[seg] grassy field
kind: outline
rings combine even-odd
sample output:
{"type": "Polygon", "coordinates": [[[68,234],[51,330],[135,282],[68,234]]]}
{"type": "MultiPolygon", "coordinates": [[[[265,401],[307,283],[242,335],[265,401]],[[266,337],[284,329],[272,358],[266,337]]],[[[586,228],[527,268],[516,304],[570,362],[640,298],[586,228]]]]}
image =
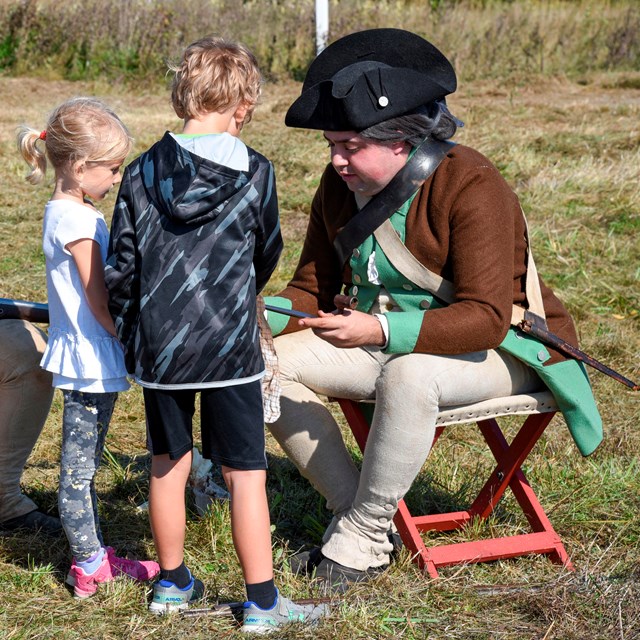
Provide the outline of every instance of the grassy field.
{"type": "MultiPolygon", "coordinates": [[[[571,573],[540,556],[443,570],[437,582],[424,577],[404,552],[390,570],[370,584],[354,587],[325,623],[313,631],[292,629],[277,638],[367,638],[625,640],[640,637],[640,540],[639,396],[595,371],[591,376],[605,425],[605,441],[591,458],[581,458],[561,418],[557,416],[526,462],[526,473],[577,568],[571,573]]],[[[466,82],[450,100],[450,109],[467,124],[456,140],[475,147],[494,161],[520,196],[530,224],[538,269],[574,313],[584,349],[636,381],[640,376],[640,123],[640,72],[582,75],[578,82],[560,78],[466,82]]],[[[24,535],[0,537],[0,639],[119,639],[240,637],[233,619],[214,617],[156,619],[146,612],[147,587],[122,581],[103,586],[89,602],[73,601],[63,583],[70,560],[66,540],[24,535]]],[[[169,129],[178,126],[164,91],[124,90],[115,86],[0,77],[0,167],[4,182],[0,195],[0,296],[39,301],[46,300],[44,262],[40,246],[41,217],[50,187],[32,187],[24,182],[25,168],[15,149],[14,130],[20,122],[43,128],[47,111],[70,95],[93,94],[105,98],[121,115],[137,139],[132,158],[169,129]]],[[[269,287],[270,294],[285,284],[295,265],[306,223],[307,207],[329,155],[319,133],[285,129],[284,112],[300,88],[293,81],[267,85],[264,98],[243,138],[273,160],[277,171],[286,253],[269,287]]],[[[138,388],[120,396],[108,440],[108,454],[97,479],[106,540],[122,554],[155,555],[147,519],[136,507],[146,500],[149,457],[145,450],[143,409],[138,388]]],[[[301,598],[315,595],[309,581],[291,576],[286,558],[305,545],[318,542],[329,517],[319,497],[302,479],[269,437],[269,487],[278,583],[288,595],[301,598]]],[[[490,462],[472,425],[450,430],[433,453],[408,499],[415,506],[443,496],[462,507],[490,462]]],[[[186,562],[207,585],[210,603],[243,598],[242,580],[232,547],[227,504],[219,503],[202,519],[192,510],[188,524],[186,562]]],[[[45,509],[56,510],[61,398],[56,394],[50,417],[25,472],[24,487],[45,509]]],[[[467,540],[490,530],[502,535],[526,530],[508,496],[494,518],[457,536],[467,540]]],[[[113,194],[100,207],[109,218],[113,194]]]]}

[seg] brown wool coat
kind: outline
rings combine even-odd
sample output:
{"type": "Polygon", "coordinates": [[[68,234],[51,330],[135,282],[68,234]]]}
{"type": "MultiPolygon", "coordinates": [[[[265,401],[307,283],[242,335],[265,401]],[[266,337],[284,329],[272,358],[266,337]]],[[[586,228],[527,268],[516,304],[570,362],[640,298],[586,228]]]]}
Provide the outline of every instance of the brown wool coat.
{"type": "MultiPolygon", "coordinates": [[[[438,354],[458,354],[496,348],[503,340],[509,327],[512,303],[527,307],[525,292],[526,250],[525,223],[517,197],[493,165],[480,153],[461,144],[453,148],[414,198],[406,219],[406,246],[421,263],[434,272],[454,283],[457,301],[447,307],[425,311],[415,352],[438,354]]],[[[339,264],[332,243],[338,231],[357,211],[354,197],[332,167],[328,164],[312,204],[311,215],[299,264],[287,288],[278,295],[290,299],[294,308],[311,313],[334,310],[333,297],[351,283],[351,268],[339,264]]],[[[573,323],[566,309],[550,289],[540,282],[549,330],[576,346],[577,338],[573,323]]],[[[551,348],[549,365],[565,358],[551,348]]],[[[290,320],[285,331],[293,331],[298,328],[295,320],[290,320]]]]}

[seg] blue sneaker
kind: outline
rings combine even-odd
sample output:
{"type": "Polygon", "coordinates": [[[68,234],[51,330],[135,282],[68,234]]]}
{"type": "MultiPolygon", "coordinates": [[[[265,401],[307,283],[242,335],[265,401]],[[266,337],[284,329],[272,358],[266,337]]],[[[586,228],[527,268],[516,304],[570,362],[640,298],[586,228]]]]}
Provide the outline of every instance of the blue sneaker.
{"type": "Polygon", "coordinates": [[[275,604],[269,609],[262,609],[253,602],[245,602],[243,606],[243,624],[241,630],[248,633],[267,634],[285,625],[293,623],[314,624],[330,613],[327,604],[313,604],[305,605],[297,604],[278,593],[275,604]]]}
{"type": "Polygon", "coordinates": [[[201,581],[191,576],[191,581],[186,587],[181,589],[172,582],[167,580],[159,580],[154,583],[153,588],[153,599],[149,606],[149,611],[157,615],[162,615],[186,609],[193,603],[201,599],[204,594],[204,586],[201,581]]]}

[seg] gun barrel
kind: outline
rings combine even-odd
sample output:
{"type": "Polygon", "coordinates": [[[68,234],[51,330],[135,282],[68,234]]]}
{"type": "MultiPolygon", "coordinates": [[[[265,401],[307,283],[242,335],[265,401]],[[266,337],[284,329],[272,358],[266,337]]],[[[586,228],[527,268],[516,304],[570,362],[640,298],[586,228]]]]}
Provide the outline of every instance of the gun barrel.
{"type": "Polygon", "coordinates": [[[292,317],[301,318],[309,318],[314,317],[313,315],[308,313],[291,309],[287,309],[273,305],[269,304],[265,304],[266,310],[281,314],[287,315],[292,317]]]}
{"type": "Polygon", "coordinates": [[[20,319],[32,322],[47,324],[49,320],[48,304],[9,299],[5,298],[0,298],[0,319],[20,319]]]}

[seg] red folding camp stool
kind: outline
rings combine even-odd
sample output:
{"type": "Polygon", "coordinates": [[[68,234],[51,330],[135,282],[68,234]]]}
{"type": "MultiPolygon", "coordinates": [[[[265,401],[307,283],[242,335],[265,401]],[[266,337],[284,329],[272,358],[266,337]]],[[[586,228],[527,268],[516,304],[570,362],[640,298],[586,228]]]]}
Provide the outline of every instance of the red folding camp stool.
{"type": "MultiPolygon", "coordinates": [[[[552,394],[546,391],[533,394],[526,394],[488,400],[470,405],[444,408],[438,415],[434,445],[447,425],[476,422],[497,463],[483,487],[468,510],[428,515],[413,515],[401,499],[394,521],[404,544],[412,554],[415,562],[433,578],[438,578],[438,567],[497,560],[532,554],[546,554],[553,561],[573,570],[571,562],[559,536],[555,531],[521,469],[522,464],[558,409],[552,394]],[[467,542],[426,546],[419,532],[444,531],[459,529],[476,518],[487,518],[501,499],[507,487],[510,487],[533,532],[467,542]],[[509,445],[495,418],[508,415],[522,415],[527,416],[509,445]]],[[[361,405],[356,401],[334,398],[339,404],[361,450],[365,449],[369,426],[361,405]]]]}

